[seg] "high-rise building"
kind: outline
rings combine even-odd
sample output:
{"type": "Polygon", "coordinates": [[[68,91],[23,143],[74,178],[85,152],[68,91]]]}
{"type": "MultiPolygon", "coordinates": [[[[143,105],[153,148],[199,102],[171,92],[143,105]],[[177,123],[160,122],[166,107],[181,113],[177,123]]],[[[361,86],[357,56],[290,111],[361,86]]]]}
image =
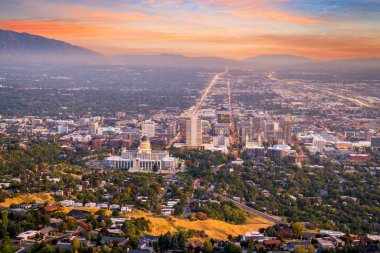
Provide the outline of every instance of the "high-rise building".
{"type": "Polygon", "coordinates": [[[237,125],[238,136],[239,140],[240,143],[245,144],[247,139],[249,141],[250,141],[254,139],[254,136],[256,132],[253,124],[249,122],[245,121],[241,122],[240,121],[237,125]]]}
{"type": "Polygon", "coordinates": [[[190,117],[186,114],[182,114],[178,122],[178,126],[180,134],[181,141],[186,141],[186,123],[189,118],[190,117]]]}
{"type": "Polygon", "coordinates": [[[187,120],[186,121],[186,145],[192,147],[198,147],[202,145],[202,120],[198,118],[198,114],[191,114],[187,120]]]}
{"type": "Polygon", "coordinates": [[[99,126],[99,122],[97,121],[90,121],[89,124],[89,131],[91,135],[96,135],[98,132],[99,126]]]}
{"type": "Polygon", "coordinates": [[[212,133],[212,127],[209,121],[207,120],[202,120],[202,143],[208,143],[212,142],[211,131],[212,133]]]}
{"type": "Polygon", "coordinates": [[[371,141],[371,148],[379,150],[380,148],[380,136],[372,136],[371,141]]]}
{"type": "Polygon", "coordinates": [[[273,140],[277,139],[278,123],[270,120],[271,121],[266,121],[264,124],[265,138],[268,139],[273,139],[273,140]]]}
{"type": "Polygon", "coordinates": [[[283,139],[285,143],[286,144],[290,144],[292,140],[292,122],[290,118],[286,118],[283,123],[283,139]]]}
{"type": "Polygon", "coordinates": [[[155,136],[156,126],[155,122],[154,122],[150,120],[147,120],[142,123],[142,134],[148,137],[149,138],[151,138],[155,136]]]}
{"type": "Polygon", "coordinates": [[[213,144],[217,146],[225,146],[229,147],[230,143],[229,141],[229,137],[224,135],[220,135],[216,136],[213,136],[213,144]]]}
{"type": "Polygon", "coordinates": [[[102,120],[103,121],[102,117],[100,117],[96,116],[98,117],[93,117],[89,119],[88,124],[89,131],[91,135],[95,135],[98,134],[99,126],[103,125],[102,124],[102,120]]]}

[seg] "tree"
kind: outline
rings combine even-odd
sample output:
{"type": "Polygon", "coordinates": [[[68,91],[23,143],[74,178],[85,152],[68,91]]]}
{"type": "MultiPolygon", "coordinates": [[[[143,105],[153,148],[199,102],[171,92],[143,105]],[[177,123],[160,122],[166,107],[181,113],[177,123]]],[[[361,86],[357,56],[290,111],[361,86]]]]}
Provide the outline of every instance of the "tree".
{"type": "Polygon", "coordinates": [[[8,213],[6,210],[1,213],[2,223],[3,235],[3,239],[7,234],[9,220],[8,219],[8,213]]]}
{"type": "Polygon", "coordinates": [[[74,252],[78,252],[78,249],[79,251],[81,245],[80,241],[78,237],[76,237],[72,242],[71,246],[74,251],[74,252]]]}
{"type": "Polygon", "coordinates": [[[186,237],[185,233],[183,231],[179,231],[177,235],[178,244],[180,249],[180,250],[184,250],[185,249],[186,237]]]}
{"type": "Polygon", "coordinates": [[[213,251],[213,247],[210,241],[206,240],[206,242],[205,240],[203,244],[202,251],[204,253],[212,253],[213,251]]]}
{"type": "Polygon", "coordinates": [[[316,249],[315,248],[313,245],[309,245],[307,248],[308,253],[314,253],[316,249]]]}
{"type": "Polygon", "coordinates": [[[232,243],[227,243],[224,248],[225,253],[241,253],[242,251],[241,247],[238,246],[232,243]]]}
{"type": "Polygon", "coordinates": [[[296,222],[292,224],[292,226],[291,224],[292,230],[294,237],[300,237],[301,235],[304,230],[304,225],[300,222],[296,222]]]}
{"type": "Polygon", "coordinates": [[[302,245],[296,245],[295,248],[295,253],[307,253],[306,248],[302,245]]]}
{"type": "Polygon", "coordinates": [[[207,219],[207,215],[205,213],[201,212],[197,212],[195,216],[196,216],[197,219],[202,220],[206,220],[207,219]]]}
{"type": "Polygon", "coordinates": [[[0,252],[5,253],[12,253],[13,251],[11,247],[11,243],[9,237],[7,236],[5,236],[0,244],[0,252]]]}

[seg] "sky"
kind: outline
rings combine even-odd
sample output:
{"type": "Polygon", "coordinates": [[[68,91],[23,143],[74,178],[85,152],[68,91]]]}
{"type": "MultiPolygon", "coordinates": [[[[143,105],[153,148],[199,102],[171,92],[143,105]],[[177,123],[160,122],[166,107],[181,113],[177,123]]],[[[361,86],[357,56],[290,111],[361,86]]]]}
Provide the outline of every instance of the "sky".
{"type": "Polygon", "coordinates": [[[108,55],[139,54],[155,54],[166,53],[190,56],[213,56],[240,59],[262,54],[287,54],[300,55],[321,60],[352,58],[380,57],[380,0],[270,0],[139,0],[0,0],[0,29],[30,33],[64,41],[108,55]]]}

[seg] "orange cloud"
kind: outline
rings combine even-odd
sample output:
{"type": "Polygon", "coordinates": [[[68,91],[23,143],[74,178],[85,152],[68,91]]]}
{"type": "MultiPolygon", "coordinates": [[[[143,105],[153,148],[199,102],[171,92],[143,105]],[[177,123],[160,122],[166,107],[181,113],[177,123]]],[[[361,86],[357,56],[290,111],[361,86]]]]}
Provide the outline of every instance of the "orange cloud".
{"type": "Polygon", "coordinates": [[[27,32],[33,34],[39,35],[62,40],[73,40],[87,38],[95,38],[109,35],[111,33],[112,27],[100,26],[86,25],[79,23],[74,20],[70,22],[57,20],[35,20],[24,19],[20,20],[4,20],[0,21],[0,28],[20,32],[27,32]]]}
{"type": "Polygon", "coordinates": [[[151,53],[163,52],[172,53],[180,53],[188,55],[214,55],[235,58],[244,58],[255,54],[286,53],[309,56],[309,57],[323,59],[355,57],[373,57],[380,56],[380,41],[379,36],[353,36],[349,34],[339,34],[324,36],[305,34],[290,34],[286,35],[270,34],[241,34],[237,31],[221,33],[210,30],[206,32],[195,28],[182,31],[178,28],[145,29],[128,26],[96,25],[86,25],[76,21],[44,20],[8,20],[0,22],[0,28],[23,32],[27,32],[62,40],[89,47],[90,49],[99,50],[103,53],[113,54],[130,53],[135,49],[137,54],[142,52],[151,53]]]}
{"type": "Polygon", "coordinates": [[[221,11],[227,14],[239,17],[248,18],[260,18],[275,21],[282,21],[291,23],[302,24],[314,24],[319,23],[327,21],[326,20],[319,18],[308,17],[292,13],[277,9],[276,6],[268,4],[268,2],[261,1],[243,0],[238,1],[230,0],[211,0],[211,2],[221,5],[220,8],[221,11]]]}
{"type": "MultiPolygon", "coordinates": [[[[213,12],[194,11],[183,9],[175,10],[175,16],[170,9],[161,7],[178,0],[151,1],[158,6],[154,13],[143,12],[139,9],[134,9],[111,11],[101,9],[78,6],[61,6],[49,5],[39,6],[38,13],[48,13],[55,18],[36,19],[32,18],[0,20],[0,28],[23,32],[27,32],[65,41],[99,51],[106,54],[141,53],[178,53],[195,56],[203,55],[236,58],[243,58],[258,54],[286,53],[309,56],[313,58],[326,59],[348,57],[373,57],[380,56],[380,32],[375,28],[358,33],[358,29],[339,30],[337,24],[332,22],[326,23],[323,19],[308,17],[284,11],[269,5],[267,1],[235,0],[210,0],[215,8],[213,12]]],[[[200,3],[205,4],[205,0],[200,3]]]]}

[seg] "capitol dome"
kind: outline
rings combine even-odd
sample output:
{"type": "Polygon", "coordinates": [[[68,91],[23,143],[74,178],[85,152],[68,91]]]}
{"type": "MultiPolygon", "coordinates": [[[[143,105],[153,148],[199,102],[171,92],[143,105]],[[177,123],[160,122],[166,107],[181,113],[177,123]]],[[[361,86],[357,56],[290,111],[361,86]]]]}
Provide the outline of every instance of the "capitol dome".
{"type": "Polygon", "coordinates": [[[148,137],[144,135],[141,139],[140,141],[140,145],[138,151],[138,153],[151,153],[151,147],[150,142],[148,137]]]}

